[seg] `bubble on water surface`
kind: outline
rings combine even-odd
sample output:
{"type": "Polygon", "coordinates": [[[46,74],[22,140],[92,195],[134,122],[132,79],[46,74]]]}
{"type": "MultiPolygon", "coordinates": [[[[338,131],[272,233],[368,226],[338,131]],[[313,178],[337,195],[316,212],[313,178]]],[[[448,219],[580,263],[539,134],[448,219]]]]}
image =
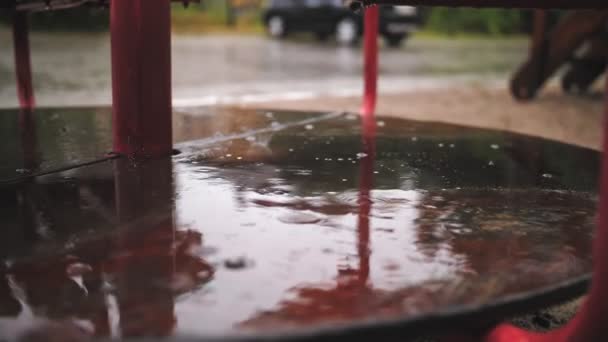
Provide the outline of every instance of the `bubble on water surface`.
{"type": "Polygon", "coordinates": [[[293,213],[286,214],[278,218],[281,222],[289,224],[315,224],[320,222],[322,219],[315,215],[310,213],[300,212],[295,212],[293,213]]]}
{"type": "Polygon", "coordinates": [[[234,270],[241,270],[249,267],[253,264],[252,261],[243,256],[238,256],[240,257],[234,257],[224,260],[224,265],[227,269],[234,270]]]}

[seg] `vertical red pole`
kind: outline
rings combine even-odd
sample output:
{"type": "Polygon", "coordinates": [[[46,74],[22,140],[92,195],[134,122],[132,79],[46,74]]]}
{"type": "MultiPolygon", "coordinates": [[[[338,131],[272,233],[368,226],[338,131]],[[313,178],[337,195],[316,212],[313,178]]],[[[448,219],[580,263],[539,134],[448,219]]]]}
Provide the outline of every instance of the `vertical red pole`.
{"type": "Polygon", "coordinates": [[[20,107],[25,110],[30,110],[34,108],[35,102],[32,80],[28,23],[27,13],[23,12],[15,12],[13,15],[13,29],[14,51],[16,70],[17,91],[19,99],[20,107]]]}
{"type": "Polygon", "coordinates": [[[374,117],[376,104],[377,90],[378,66],[378,6],[373,6],[365,9],[364,28],[364,97],[361,111],[362,117],[362,137],[363,151],[366,155],[361,161],[359,191],[358,201],[359,206],[358,229],[358,254],[360,259],[359,263],[359,285],[365,285],[369,277],[370,269],[369,261],[370,253],[370,221],[369,217],[371,210],[371,190],[373,186],[373,173],[376,149],[375,144],[376,123],[374,117]]]}
{"type": "Polygon", "coordinates": [[[362,115],[365,117],[373,117],[375,110],[377,98],[378,61],[378,23],[379,11],[377,6],[374,5],[365,9],[364,20],[364,96],[362,110],[362,115]]]}
{"type": "Polygon", "coordinates": [[[111,0],[111,31],[113,98],[113,127],[114,151],[120,154],[136,157],[152,157],[170,154],[172,149],[171,94],[170,2],[166,0],[111,0]]]}

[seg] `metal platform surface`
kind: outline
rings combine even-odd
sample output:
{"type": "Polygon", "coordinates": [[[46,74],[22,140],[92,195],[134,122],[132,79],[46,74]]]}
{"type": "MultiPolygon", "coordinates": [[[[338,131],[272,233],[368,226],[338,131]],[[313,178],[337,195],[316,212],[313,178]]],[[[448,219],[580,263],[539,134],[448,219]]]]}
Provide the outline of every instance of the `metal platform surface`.
{"type": "MultiPolygon", "coordinates": [[[[61,334],[73,333],[77,321],[80,333],[99,337],[252,338],[330,338],[374,335],[400,340],[426,330],[439,332],[472,321],[478,323],[581,294],[590,278],[599,153],[593,151],[525,136],[446,125],[378,118],[378,134],[372,145],[362,144],[358,116],[345,114],[285,113],[260,111],[210,112],[203,108],[174,113],[174,136],[181,155],[140,162],[119,158],[103,161],[94,159],[108,145],[108,109],[57,110],[36,112],[35,135],[24,135],[23,140],[7,135],[3,153],[17,169],[24,158],[48,166],[90,158],[92,164],[37,176],[2,171],[1,196],[3,222],[0,279],[0,338],[32,331],[61,334]],[[29,148],[37,153],[22,156],[29,148]]],[[[16,116],[16,111],[1,111],[2,117],[16,116]]]]}

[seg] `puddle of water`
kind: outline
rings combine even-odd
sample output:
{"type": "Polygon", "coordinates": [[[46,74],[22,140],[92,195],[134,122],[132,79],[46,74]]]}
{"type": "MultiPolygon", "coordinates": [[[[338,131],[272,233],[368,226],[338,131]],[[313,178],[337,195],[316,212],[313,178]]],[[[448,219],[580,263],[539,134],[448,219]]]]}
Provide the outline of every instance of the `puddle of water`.
{"type": "MultiPolygon", "coordinates": [[[[341,117],[221,141],[187,144],[187,151],[176,157],[133,165],[121,160],[102,163],[1,188],[0,199],[4,227],[0,237],[3,265],[0,269],[0,322],[11,322],[8,334],[47,328],[49,324],[90,327],[77,332],[102,337],[169,336],[215,336],[239,333],[270,333],[387,318],[411,318],[461,305],[478,305],[555,284],[590,273],[598,157],[596,152],[538,139],[437,124],[423,124],[387,119],[379,129],[374,150],[362,144],[357,120],[341,117]]],[[[71,330],[58,327],[58,334],[71,330]]],[[[256,115],[268,119],[264,111],[256,115]]],[[[274,121],[283,114],[273,113],[274,121]]]]}

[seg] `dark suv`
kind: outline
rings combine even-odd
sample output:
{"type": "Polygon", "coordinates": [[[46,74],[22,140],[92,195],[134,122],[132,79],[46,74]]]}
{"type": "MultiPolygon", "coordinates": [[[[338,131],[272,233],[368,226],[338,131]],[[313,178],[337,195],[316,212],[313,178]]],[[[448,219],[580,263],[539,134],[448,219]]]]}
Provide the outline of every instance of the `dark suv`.
{"type": "MultiPolygon", "coordinates": [[[[313,32],[319,40],[326,40],[330,35],[335,34],[337,42],[344,45],[353,45],[359,42],[363,29],[362,15],[351,11],[348,7],[348,1],[340,0],[269,0],[263,15],[263,21],[269,35],[276,38],[281,38],[292,32],[313,32]]],[[[402,42],[419,25],[419,16],[418,11],[415,7],[405,6],[380,6],[380,24],[379,31],[389,45],[395,47],[399,46],[402,42]]]]}

